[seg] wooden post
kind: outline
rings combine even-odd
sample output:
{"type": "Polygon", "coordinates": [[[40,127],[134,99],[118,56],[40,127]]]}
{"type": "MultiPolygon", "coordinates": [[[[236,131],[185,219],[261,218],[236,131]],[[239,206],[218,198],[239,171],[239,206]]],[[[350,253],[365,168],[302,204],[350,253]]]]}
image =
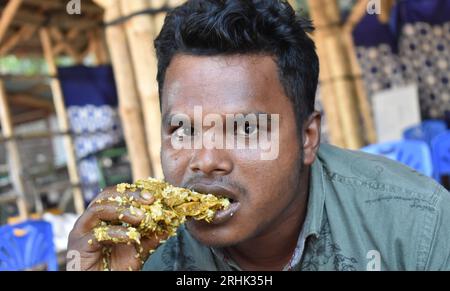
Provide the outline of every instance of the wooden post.
{"type": "MultiPolygon", "coordinates": [[[[133,179],[147,178],[152,175],[146,143],[145,129],[143,119],[140,102],[136,86],[134,71],[132,64],[132,58],[129,49],[126,34],[122,25],[115,25],[106,27],[106,36],[116,80],[119,98],[119,111],[132,167],[133,179]]],[[[108,22],[115,20],[121,16],[120,4],[118,0],[104,1],[106,0],[95,0],[95,2],[102,6],[105,10],[104,21],[108,22]]]]}
{"type": "MultiPolygon", "coordinates": [[[[336,0],[308,0],[311,16],[316,25],[315,39],[318,47],[318,51],[321,62],[325,62],[326,71],[321,74],[321,86],[324,82],[331,83],[335,96],[333,104],[324,105],[325,110],[336,104],[337,110],[339,117],[331,117],[335,121],[339,120],[338,126],[342,128],[343,146],[353,149],[358,149],[364,144],[362,136],[362,132],[359,120],[359,115],[358,106],[355,89],[351,76],[351,72],[347,55],[341,37],[342,30],[340,27],[340,11],[336,0]],[[324,76],[323,73],[328,73],[328,76],[324,76]]],[[[337,130],[335,123],[329,130],[337,130]]]]}
{"type": "Polygon", "coordinates": [[[355,88],[357,95],[359,106],[360,111],[363,122],[363,125],[366,141],[371,144],[376,143],[377,137],[372,111],[363,79],[362,71],[360,65],[358,61],[355,47],[351,29],[350,31],[343,29],[343,39],[346,46],[347,53],[350,61],[350,66],[355,88]]]}
{"type": "MultiPolygon", "coordinates": [[[[17,193],[16,202],[18,207],[19,217],[20,221],[28,219],[27,205],[25,197],[25,187],[23,181],[23,169],[17,144],[15,140],[11,139],[6,142],[6,146],[7,150],[10,167],[10,173],[14,188],[17,193]]],[[[5,88],[2,80],[0,78],[0,122],[2,129],[2,133],[3,137],[8,139],[13,137],[14,133],[13,124],[9,108],[9,104],[7,98],[5,88]]]]}
{"type": "Polygon", "coordinates": [[[381,9],[381,13],[378,15],[379,21],[385,24],[389,22],[391,10],[395,3],[395,0],[383,0],[382,2],[381,9]]]}
{"type": "MultiPolygon", "coordinates": [[[[57,77],[57,68],[51,42],[49,29],[45,27],[40,29],[40,39],[42,44],[44,55],[48,68],[49,73],[52,77],[51,82],[51,89],[60,131],[69,132],[70,130],[69,122],[63,96],[61,85],[57,77]]],[[[70,181],[72,185],[73,195],[76,212],[81,215],[85,209],[84,204],[84,200],[81,188],[79,175],[77,167],[77,162],[72,137],[66,134],[63,138],[63,142],[66,153],[67,167],[70,181]]]]}
{"type": "Polygon", "coordinates": [[[24,0],[10,0],[6,5],[0,19],[0,43],[1,43],[4,36],[11,23],[11,22],[19,9],[23,1],[24,0]]]}
{"type": "MultiPolygon", "coordinates": [[[[312,11],[313,20],[316,27],[313,37],[316,44],[317,50],[320,60],[320,73],[319,77],[320,85],[320,95],[327,121],[328,129],[329,127],[330,142],[335,145],[342,147],[346,147],[345,139],[344,139],[340,116],[338,108],[337,96],[332,83],[331,67],[334,63],[329,58],[324,40],[327,35],[325,31],[319,28],[328,24],[323,20],[325,16],[319,16],[317,11],[312,11]]],[[[330,17],[334,16],[335,17],[334,21],[337,21],[337,17],[332,14],[330,17]]],[[[322,11],[323,14],[328,11],[322,11]]]]}
{"type": "Polygon", "coordinates": [[[95,58],[95,64],[98,65],[104,65],[109,63],[110,62],[108,53],[103,33],[103,31],[99,29],[97,29],[89,33],[90,50],[94,54],[95,58]]]}
{"type": "Polygon", "coordinates": [[[15,47],[18,43],[23,42],[27,40],[32,37],[36,30],[36,27],[29,25],[25,25],[21,27],[21,28],[16,34],[12,35],[7,39],[0,45],[0,57],[5,55],[15,47]]]}
{"type": "MultiPolygon", "coordinates": [[[[73,45],[66,41],[65,37],[62,33],[58,27],[52,27],[48,29],[50,34],[51,35],[57,44],[61,47],[63,51],[73,59],[77,65],[82,64],[83,62],[83,58],[82,54],[77,51],[73,46],[73,45]]],[[[52,49],[53,55],[57,55],[57,53],[56,49],[52,49]]]]}
{"type": "MultiPolygon", "coordinates": [[[[343,28],[342,33],[344,43],[346,46],[347,53],[350,61],[350,65],[358,100],[363,122],[365,137],[368,143],[376,143],[377,139],[376,131],[371,107],[363,79],[362,72],[357,56],[352,33],[355,27],[367,13],[367,2],[364,0],[359,0],[353,8],[343,28]]],[[[383,1],[383,8],[386,4],[383,1]]]]}
{"type": "MultiPolygon", "coordinates": [[[[154,32],[153,33],[154,37],[156,37],[160,32],[162,28],[166,14],[167,13],[159,13],[153,17],[154,32]]],[[[155,9],[161,8],[165,5],[169,4],[171,5],[175,4],[175,6],[181,2],[177,0],[170,4],[168,0],[151,0],[150,2],[149,0],[150,6],[148,7],[155,9]]],[[[126,0],[121,0],[124,1],[126,0]]]]}
{"type": "MultiPolygon", "coordinates": [[[[331,75],[329,67],[331,64],[326,57],[326,49],[323,42],[316,42],[317,52],[320,57],[320,73],[319,77],[320,85],[319,83],[320,96],[322,103],[323,108],[325,113],[330,140],[331,143],[337,146],[345,147],[345,142],[341,125],[341,122],[338,109],[336,92],[334,91],[332,82],[331,81],[331,75]]],[[[319,37],[315,35],[315,40],[319,37]]]]}
{"type": "MultiPolygon", "coordinates": [[[[125,24],[125,28],[131,53],[136,80],[142,108],[145,126],[146,140],[154,177],[159,178],[163,178],[160,153],[161,147],[161,118],[158,85],[156,80],[157,72],[157,65],[156,54],[154,48],[155,29],[159,29],[159,25],[152,24],[152,17],[148,15],[140,15],[132,18],[125,24]]],[[[135,0],[131,1],[125,0],[121,0],[122,15],[129,15],[135,12],[141,11],[149,8],[147,0],[135,0]]]]}

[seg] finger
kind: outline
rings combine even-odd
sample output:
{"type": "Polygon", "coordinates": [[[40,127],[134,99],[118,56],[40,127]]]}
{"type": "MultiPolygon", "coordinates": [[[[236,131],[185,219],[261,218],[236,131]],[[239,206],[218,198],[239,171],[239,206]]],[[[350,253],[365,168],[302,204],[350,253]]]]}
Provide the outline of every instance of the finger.
{"type": "Polygon", "coordinates": [[[130,244],[135,243],[140,244],[140,235],[135,228],[131,227],[117,226],[112,225],[108,226],[101,226],[94,228],[93,233],[95,240],[103,245],[122,244],[130,244]]]}
{"type": "Polygon", "coordinates": [[[90,206],[93,205],[99,201],[106,201],[115,199],[118,197],[127,197],[129,201],[134,201],[139,204],[145,205],[149,205],[153,203],[155,200],[154,196],[151,193],[138,191],[127,191],[123,193],[118,193],[116,187],[110,187],[108,188],[107,188],[103,191],[91,202],[90,206]]]}
{"type": "Polygon", "coordinates": [[[75,229],[79,231],[82,235],[90,232],[93,228],[97,226],[102,222],[124,222],[129,224],[135,226],[139,225],[145,216],[144,212],[140,209],[132,206],[128,207],[120,206],[114,202],[105,202],[101,203],[97,203],[87,209],[83,215],[79,218],[75,225],[75,229]]]}
{"type": "Polygon", "coordinates": [[[104,245],[96,239],[93,233],[93,232],[86,234],[79,242],[79,244],[83,244],[82,249],[87,251],[88,252],[95,252],[101,249],[104,245]]]}
{"type": "Polygon", "coordinates": [[[80,251],[80,250],[88,252],[95,252],[99,250],[102,246],[95,238],[92,232],[90,232],[82,236],[80,236],[73,231],[69,234],[68,245],[67,249],[70,250],[76,250],[80,251]]]}

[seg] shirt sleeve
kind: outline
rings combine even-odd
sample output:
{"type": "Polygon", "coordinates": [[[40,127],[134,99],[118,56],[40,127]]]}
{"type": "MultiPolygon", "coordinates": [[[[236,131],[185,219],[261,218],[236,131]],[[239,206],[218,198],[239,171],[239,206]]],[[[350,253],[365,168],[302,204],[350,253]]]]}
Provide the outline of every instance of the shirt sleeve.
{"type": "Polygon", "coordinates": [[[427,264],[426,270],[433,270],[450,271],[450,193],[442,187],[440,190],[440,199],[436,221],[433,237],[430,248],[429,256],[427,264]]]}

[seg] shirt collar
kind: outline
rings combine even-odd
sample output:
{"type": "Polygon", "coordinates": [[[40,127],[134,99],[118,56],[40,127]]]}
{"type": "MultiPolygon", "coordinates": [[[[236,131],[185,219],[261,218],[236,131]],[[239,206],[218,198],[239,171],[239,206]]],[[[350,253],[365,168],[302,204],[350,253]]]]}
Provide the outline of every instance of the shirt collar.
{"type": "Polygon", "coordinates": [[[305,236],[308,237],[312,235],[319,237],[319,235],[322,224],[324,208],[326,192],[324,172],[321,154],[321,150],[319,149],[317,158],[311,167],[311,172],[309,190],[309,195],[306,218],[303,227],[303,231],[305,232],[305,236]]]}

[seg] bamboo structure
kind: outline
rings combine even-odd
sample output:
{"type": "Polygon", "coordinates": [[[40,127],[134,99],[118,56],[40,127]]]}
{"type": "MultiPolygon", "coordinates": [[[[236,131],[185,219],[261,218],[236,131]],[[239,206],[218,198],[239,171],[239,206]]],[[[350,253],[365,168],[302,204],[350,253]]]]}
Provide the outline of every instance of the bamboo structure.
{"type": "MultiPolygon", "coordinates": [[[[141,103],[145,126],[147,148],[151,163],[153,176],[159,178],[163,178],[160,153],[161,143],[161,134],[160,130],[161,124],[161,118],[158,88],[156,81],[157,69],[157,63],[156,56],[153,44],[158,25],[152,21],[152,17],[148,15],[140,15],[134,17],[127,22],[125,26],[128,41],[130,48],[137,85],[141,103]]],[[[160,8],[158,7],[151,7],[147,1],[143,0],[135,0],[133,1],[121,1],[121,7],[124,15],[128,15],[151,8],[160,8]]]]}
{"type": "MultiPolygon", "coordinates": [[[[62,131],[69,131],[70,129],[69,122],[63,96],[61,85],[57,77],[57,69],[51,41],[49,29],[45,27],[40,29],[40,35],[45,59],[48,66],[49,73],[52,77],[51,82],[51,88],[58,121],[59,129],[62,131]]],[[[83,213],[85,208],[83,195],[80,186],[80,179],[78,171],[74,145],[71,136],[67,135],[63,137],[64,148],[65,148],[69,178],[73,188],[73,195],[76,212],[79,214],[83,213]]]]}
{"type": "MultiPolygon", "coordinates": [[[[347,51],[350,62],[350,66],[352,75],[353,76],[358,100],[360,112],[362,117],[365,136],[367,142],[372,144],[377,142],[377,138],[374,120],[372,111],[363,79],[361,67],[358,61],[352,33],[356,26],[367,13],[367,1],[359,0],[352,9],[351,13],[343,27],[343,38],[347,51]]],[[[390,16],[390,12],[396,0],[384,0],[381,8],[381,12],[378,16],[379,20],[384,23],[388,22],[390,16]]]]}
{"type": "Polygon", "coordinates": [[[103,32],[99,29],[95,29],[89,33],[90,45],[89,50],[93,52],[95,56],[95,65],[99,66],[100,65],[105,65],[109,63],[110,63],[110,59],[108,51],[106,47],[106,41],[103,37],[103,32]]]}
{"type": "Polygon", "coordinates": [[[364,84],[361,68],[358,61],[352,33],[355,27],[364,16],[366,13],[367,5],[366,1],[358,1],[343,27],[343,40],[346,47],[350,62],[351,73],[354,78],[355,87],[356,91],[361,115],[363,122],[365,137],[368,143],[372,144],[376,143],[377,139],[376,130],[371,107],[364,84]]]}
{"type": "Polygon", "coordinates": [[[20,7],[22,3],[22,0],[10,0],[6,6],[0,20],[0,42],[1,42],[4,36],[12,21],[20,7]]]}
{"type": "Polygon", "coordinates": [[[364,145],[364,140],[362,134],[362,129],[359,120],[359,114],[356,90],[352,77],[352,72],[349,64],[349,60],[345,45],[341,37],[342,33],[342,29],[340,25],[340,14],[338,5],[336,0],[308,0],[311,16],[316,25],[315,39],[317,46],[320,59],[322,64],[321,68],[320,83],[321,87],[326,87],[322,95],[324,106],[330,125],[331,139],[332,143],[352,149],[357,149],[364,145]]]}
{"type": "MultiPolygon", "coordinates": [[[[125,97],[125,94],[131,94],[134,103],[128,105],[137,106],[134,111],[140,110],[144,125],[144,129],[140,129],[136,122],[130,123],[130,131],[134,132],[134,139],[139,131],[143,130],[144,138],[139,144],[145,143],[148,161],[150,166],[149,175],[159,178],[163,178],[160,153],[161,143],[161,118],[158,87],[156,82],[157,68],[157,62],[153,42],[162,27],[165,17],[165,13],[161,12],[154,15],[140,14],[128,19],[124,23],[117,23],[106,28],[109,48],[111,52],[113,64],[118,82],[120,78],[130,78],[122,81],[129,83],[128,88],[132,87],[131,82],[135,82],[134,89],[121,93],[119,87],[119,95],[123,95],[122,102],[131,102],[129,97],[125,97]],[[126,72],[131,71],[135,74],[126,73],[121,69],[124,56],[113,56],[118,49],[117,39],[124,39],[123,30],[126,35],[126,41],[121,49],[128,57],[132,61],[132,65],[127,65],[126,72]],[[117,37],[109,37],[114,30],[117,37]],[[135,100],[137,94],[139,100],[135,100]]],[[[109,23],[127,16],[151,9],[161,9],[165,7],[172,7],[182,4],[185,0],[157,0],[153,1],[139,0],[132,1],[118,0],[96,0],[95,2],[105,9],[105,23],[109,23]]],[[[139,145],[139,149],[135,154],[141,157],[145,155],[139,145]]],[[[143,166],[145,158],[141,160],[143,166]]],[[[135,177],[142,177],[142,174],[135,177]]]]}
{"type": "MultiPolygon", "coordinates": [[[[28,215],[27,205],[25,195],[25,188],[23,180],[23,169],[17,144],[15,140],[9,140],[6,144],[9,157],[10,173],[14,186],[14,190],[18,193],[13,194],[11,200],[15,200],[18,206],[19,218],[21,220],[27,219],[28,215]]],[[[14,134],[14,130],[10,110],[3,81],[0,78],[0,122],[2,129],[2,135],[6,138],[11,138],[14,134]]]]}
{"type": "MultiPolygon", "coordinates": [[[[135,80],[135,75],[133,66],[130,60],[132,60],[125,30],[122,25],[112,25],[106,27],[106,35],[116,80],[119,98],[119,111],[124,131],[132,167],[133,179],[147,178],[152,175],[146,143],[145,128],[142,114],[141,105],[135,80]]],[[[104,21],[107,23],[120,18],[122,14],[119,0],[102,1],[97,0],[95,1],[105,9],[104,21]]]]}
{"type": "Polygon", "coordinates": [[[381,5],[381,11],[378,17],[381,23],[388,23],[390,18],[390,13],[394,5],[396,0],[385,0],[381,3],[384,5],[381,5]]]}

